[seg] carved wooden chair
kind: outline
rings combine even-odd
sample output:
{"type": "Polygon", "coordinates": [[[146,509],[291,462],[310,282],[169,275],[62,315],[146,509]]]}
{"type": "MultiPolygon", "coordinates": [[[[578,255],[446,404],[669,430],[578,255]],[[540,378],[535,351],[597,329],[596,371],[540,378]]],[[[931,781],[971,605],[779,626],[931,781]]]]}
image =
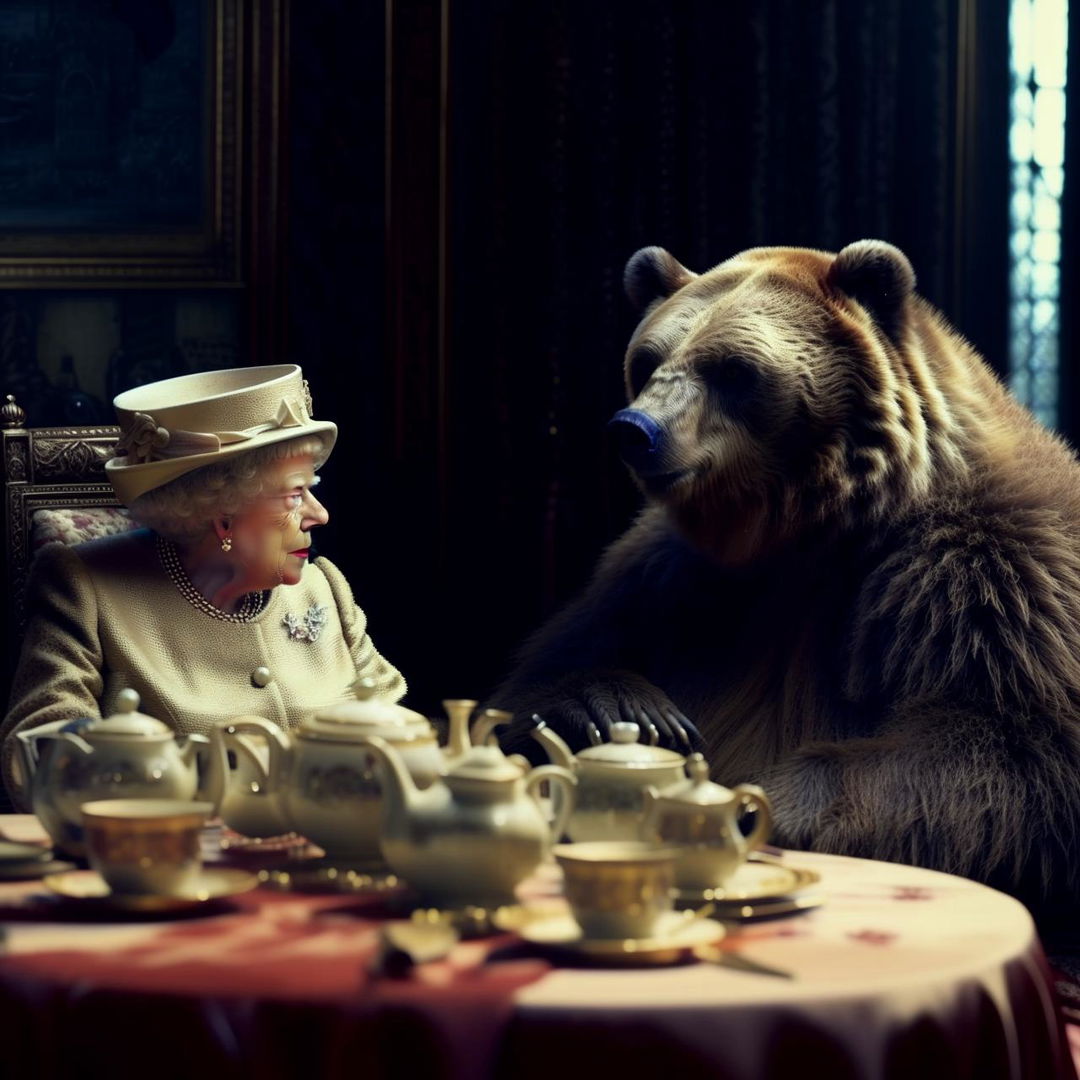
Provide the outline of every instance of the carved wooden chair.
{"type": "MultiPolygon", "coordinates": [[[[0,409],[5,489],[5,576],[8,614],[7,625],[18,641],[25,622],[26,583],[30,564],[37,549],[49,542],[73,543],[126,530],[131,525],[104,474],[104,462],[114,454],[119,431],[116,426],[36,428],[26,426],[27,416],[11,394],[0,409]]],[[[8,649],[8,676],[17,657],[17,649],[8,649]]]]}
{"type": "MultiPolygon", "coordinates": [[[[132,526],[104,475],[104,462],[113,455],[120,430],[115,426],[39,428],[26,427],[26,414],[10,394],[0,410],[5,496],[5,563],[7,648],[1,671],[0,716],[6,711],[12,676],[17,662],[26,618],[26,586],[31,561],[37,550],[49,542],[73,543],[126,530],[132,526]]],[[[11,809],[6,793],[0,783],[0,813],[11,809]]]]}

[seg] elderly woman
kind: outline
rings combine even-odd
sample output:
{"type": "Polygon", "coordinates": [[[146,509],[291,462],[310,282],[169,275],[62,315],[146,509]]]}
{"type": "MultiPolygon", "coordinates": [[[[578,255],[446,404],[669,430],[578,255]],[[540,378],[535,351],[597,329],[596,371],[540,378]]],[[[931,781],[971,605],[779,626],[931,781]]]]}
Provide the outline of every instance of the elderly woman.
{"type": "Polygon", "coordinates": [[[328,513],[316,497],[317,471],[333,449],[337,431],[333,422],[312,420],[310,396],[298,366],[283,365],[210,372],[170,379],[125,392],[114,400],[121,429],[120,454],[105,465],[112,486],[143,529],[71,547],[46,546],[36,558],[30,584],[30,619],[2,735],[0,766],[13,799],[26,805],[13,748],[14,732],[50,722],[113,713],[118,692],[128,686],[139,692],[143,710],[182,732],[205,732],[221,717],[257,713],[289,728],[313,708],[343,699],[356,677],[373,677],[380,693],[396,702],[407,689],[401,675],[378,654],[367,632],[366,621],[340,571],[324,558],[309,560],[312,530],[328,521],[328,513]]]}

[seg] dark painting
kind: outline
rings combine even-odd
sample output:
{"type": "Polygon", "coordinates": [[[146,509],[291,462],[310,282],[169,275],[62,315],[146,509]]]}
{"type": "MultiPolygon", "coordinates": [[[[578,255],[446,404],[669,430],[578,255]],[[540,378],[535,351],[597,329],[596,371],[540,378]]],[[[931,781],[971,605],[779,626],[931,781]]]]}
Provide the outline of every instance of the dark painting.
{"type": "Polygon", "coordinates": [[[200,227],[207,213],[208,57],[208,0],[0,0],[0,229],[7,231],[174,231],[200,227]]]}

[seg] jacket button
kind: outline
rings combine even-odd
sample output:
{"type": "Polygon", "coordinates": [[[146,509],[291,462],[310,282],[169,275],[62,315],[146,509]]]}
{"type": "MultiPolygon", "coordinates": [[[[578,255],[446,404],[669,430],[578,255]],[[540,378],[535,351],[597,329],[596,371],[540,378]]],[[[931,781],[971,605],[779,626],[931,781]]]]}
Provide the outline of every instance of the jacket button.
{"type": "Polygon", "coordinates": [[[273,679],[272,675],[268,667],[264,666],[259,666],[251,673],[251,681],[254,686],[260,688],[266,687],[273,679]]]}

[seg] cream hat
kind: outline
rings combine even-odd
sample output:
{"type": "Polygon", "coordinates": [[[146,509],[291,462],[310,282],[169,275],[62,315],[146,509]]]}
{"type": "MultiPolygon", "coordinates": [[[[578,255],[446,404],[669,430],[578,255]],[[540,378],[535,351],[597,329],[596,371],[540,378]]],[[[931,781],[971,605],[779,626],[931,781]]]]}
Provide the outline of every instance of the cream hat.
{"type": "Polygon", "coordinates": [[[337,428],[333,422],[313,420],[310,393],[299,366],[290,364],[210,371],[168,379],[128,390],[113,399],[121,431],[117,456],[106,462],[105,471],[120,501],[126,504],[145,493],[195,469],[262,446],[308,435],[321,435],[326,446],[318,465],[326,460],[336,440],[337,428]]]}

